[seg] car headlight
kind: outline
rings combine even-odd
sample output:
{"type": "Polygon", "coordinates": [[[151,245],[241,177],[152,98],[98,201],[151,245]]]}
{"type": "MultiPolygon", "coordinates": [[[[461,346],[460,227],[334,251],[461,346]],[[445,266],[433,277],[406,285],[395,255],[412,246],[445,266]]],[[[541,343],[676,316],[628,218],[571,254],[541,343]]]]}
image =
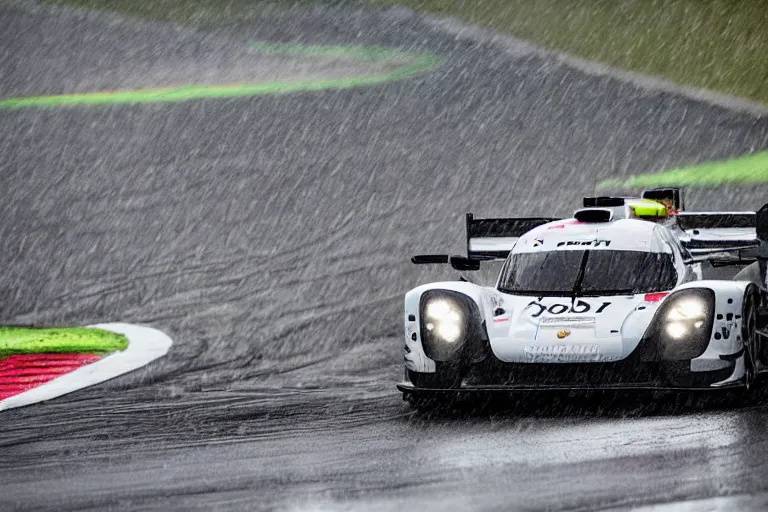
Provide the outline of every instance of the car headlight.
{"type": "Polygon", "coordinates": [[[458,305],[453,301],[443,298],[435,298],[427,302],[425,310],[425,327],[427,331],[432,332],[438,337],[442,338],[446,343],[454,343],[459,340],[462,334],[463,326],[463,314],[458,305]]]}
{"type": "Polygon", "coordinates": [[[423,294],[420,301],[420,327],[422,345],[427,356],[436,361],[447,361],[456,355],[462,348],[469,337],[482,323],[477,306],[471,298],[464,294],[450,290],[430,290],[423,294]]]}
{"type": "Polygon", "coordinates": [[[658,353],[662,360],[681,360],[692,359],[701,355],[706,349],[710,339],[714,318],[715,293],[711,290],[702,288],[692,288],[674,292],[667,297],[658,309],[650,326],[650,338],[655,339],[658,344],[658,353]]]}

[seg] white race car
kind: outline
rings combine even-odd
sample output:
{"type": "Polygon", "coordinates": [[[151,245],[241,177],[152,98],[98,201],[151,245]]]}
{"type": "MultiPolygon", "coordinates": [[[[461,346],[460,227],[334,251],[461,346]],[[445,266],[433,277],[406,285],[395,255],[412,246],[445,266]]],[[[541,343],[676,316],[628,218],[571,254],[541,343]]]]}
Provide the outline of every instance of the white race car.
{"type": "Polygon", "coordinates": [[[405,379],[397,386],[409,401],[447,391],[489,390],[658,388],[711,389],[752,385],[757,374],[768,367],[768,283],[765,276],[768,259],[768,204],[757,212],[683,212],[680,188],[646,190],[640,198],[587,197],[571,219],[518,218],[506,219],[477,219],[467,213],[467,256],[427,255],[412,257],[416,264],[448,263],[458,270],[479,270],[482,261],[505,260],[495,283],[486,287],[464,274],[460,281],[439,282],[416,287],[405,294],[405,379]],[[711,280],[705,273],[728,273],[711,280]]]}

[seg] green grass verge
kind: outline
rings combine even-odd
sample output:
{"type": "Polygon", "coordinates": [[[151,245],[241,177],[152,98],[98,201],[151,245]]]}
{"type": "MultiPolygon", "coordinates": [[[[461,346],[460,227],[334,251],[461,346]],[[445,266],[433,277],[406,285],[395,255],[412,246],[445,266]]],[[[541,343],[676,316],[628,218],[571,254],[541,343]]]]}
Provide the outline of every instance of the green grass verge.
{"type": "Polygon", "coordinates": [[[396,68],[370,76],[332,79],[317,79],[292,82],[272,82],[252,84],[208,86],[202,85],[191,85],[169,88],[92,92],[58,95],[12,98],[0,101],[0,108],[51,107],[124,103],[157,102],[170,102],[209,98],[226,98],[244,96],[274,94],[331,89],[345,89],[373,85],[404,78],[439,66],[443,60],[436,55],[407,52],[376,46],[321,46],[257,42],[249,46],[255,52],[349,57],[368,62],[391,61],[396,68]]]}
{"type": "MultiPolygon", "coordinates": [[[[467,22],[479,24],[529,40],[547,47],[618,67],[664,77],[678,83],[711,89],[768,103],[768,2],[739,0],[387,0],[353,0],[346,2],[356,6],[404,5],[416,10],[447,16],[454,16],[467,22]]],[[[43,0],[48,3],[114,11],[138,17],[195,25],[227,23],[253,19],[269,11],[296,5],[310,5],[320,3],[339,3],[332,0],[159,0],[147,1],[123,0],[43,0]]]]}
{"type": "Polygon", "coordinates": [[[768,103],[768,2],[739,0],[427,0],[375,0],[378,4],[408,6],[416,10],[457,17],[468,22],[479,24],[529,40],[547,47],[618,67],[665,77],[678,83],[711,89],[768,103]]]}
{"type": "Polygon", "coordinates": [[[598,184],[598,189],[607,189],[623,187],[653,187],[678,185],[683,186],[698,186],[703,187],[733,184],[738,185],[748,185],[768,182],[768,151],[765,151],[725,161],[713,162],[651,174],[638,175],[623,179],[611,179],[603,181],[598,184]]]}
{"type": "Polygon", "coordinates": [[[57,353],[92,353],[101,354],[124,350],[128,345],[128,339],[123,335],[99,329],[89,328],[36,328],[14,327],[0,327],[0,358],[18,354],[57,353]]]}

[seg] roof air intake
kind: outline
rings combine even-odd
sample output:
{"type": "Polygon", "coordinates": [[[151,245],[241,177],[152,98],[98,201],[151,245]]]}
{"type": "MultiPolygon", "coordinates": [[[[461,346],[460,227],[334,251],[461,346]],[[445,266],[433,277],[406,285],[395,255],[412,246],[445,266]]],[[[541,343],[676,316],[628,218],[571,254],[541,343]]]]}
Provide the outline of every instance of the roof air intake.
{"type": "Polygon", "coordinates": [[[610,222],[613,216],[613,211],[609,209],[599,208],[588,208],[584,209],[578,210],[574,213],[574,218],[580,222],[589,223],[597,223],[610,222]]]}

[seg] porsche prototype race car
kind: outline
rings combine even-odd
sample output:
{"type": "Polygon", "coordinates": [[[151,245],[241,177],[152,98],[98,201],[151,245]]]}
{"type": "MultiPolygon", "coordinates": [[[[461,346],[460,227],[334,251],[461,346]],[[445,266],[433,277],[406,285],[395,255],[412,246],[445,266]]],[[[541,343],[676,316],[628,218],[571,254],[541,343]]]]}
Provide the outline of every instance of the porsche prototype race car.
{"type": "Polygon", "coordinates": [[[765,272],[768,261],[768,204],[757,212],[684,212],[680,188],[646,190],[640,198],[612,197],[584,198],[584,207],[568,219],[540,218],[475,219],[471,213],[466,216],[467,256],[427,255],[412,257],[415,264],[446,263],[461,271],[477,270],[487,261],[504,260],[495,284],[485,287],[466,274],[459,281],[430,283],[413,289],[405,294],[405,379],[398,386],[406,399],[448,390],[619,389],[715,389],[752,386],[758,373],[768,368],[768,283],[765,272]],[[721,273],[716,279],[707,278],[707,273],[721,273]]]}

